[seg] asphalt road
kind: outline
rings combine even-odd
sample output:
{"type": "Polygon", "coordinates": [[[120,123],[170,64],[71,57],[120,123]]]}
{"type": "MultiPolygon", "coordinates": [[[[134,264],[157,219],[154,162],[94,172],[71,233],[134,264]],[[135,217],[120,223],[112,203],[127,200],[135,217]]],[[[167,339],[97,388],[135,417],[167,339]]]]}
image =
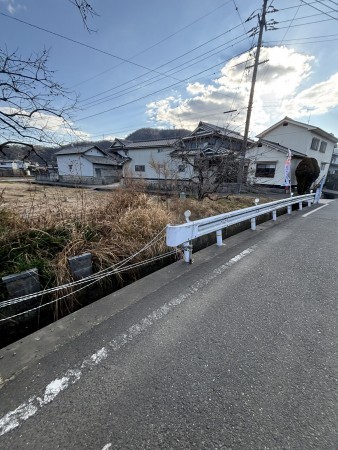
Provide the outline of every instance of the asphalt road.
{"type": "MultiPolygon", "coordinates": [[[[196,262],[187,268],[183,262],[176,263],[176,269],[182,267],[182,275],[170,278],[170,269],[163,269],[158,276],[164,281],[137,301],[31,364],[0,390],[0,449],[170,449],[336,449],[337,369],[338,226],[338,200],[316,210],[306,208],[273,224],[264,225],[228,240],[222,249],[210,248],[195,255],[196,262]]],[[[152,284],[153,275],[142,283],[152,284]]]]}

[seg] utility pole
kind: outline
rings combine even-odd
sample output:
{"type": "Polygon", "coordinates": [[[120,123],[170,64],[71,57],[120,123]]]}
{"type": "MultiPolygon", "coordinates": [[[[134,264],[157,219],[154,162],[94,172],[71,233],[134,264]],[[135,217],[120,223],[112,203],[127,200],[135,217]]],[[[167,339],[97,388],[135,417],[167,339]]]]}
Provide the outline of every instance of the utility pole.
{"type": "Polygon", "coordinates": [[[262,43],[263,31],[266,26],[266,19],[267,0],[263,0],[263,3],[261,16],[258,14],[259,20],[259,34],[253,70],[249,100],[248,104],[244,134],[242,146],[238,177],[238,193],[240,193],[243,180],[245,159],[248,137],[251,116],[253,101],[255,85],[257,76],[257,72],[259,63],[260,52],[262,43]]]}

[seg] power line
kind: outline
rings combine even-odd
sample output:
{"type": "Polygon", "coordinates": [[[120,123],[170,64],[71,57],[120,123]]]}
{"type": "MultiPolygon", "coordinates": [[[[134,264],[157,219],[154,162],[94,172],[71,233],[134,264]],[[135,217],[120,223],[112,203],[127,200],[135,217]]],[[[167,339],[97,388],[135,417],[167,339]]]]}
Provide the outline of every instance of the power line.
{"type": "Polygon", "coordinates": [[[302,5],[299,5],[297,10],[294,16],[291,20],[289,19],[278,21],[277,24],[288,22],[292,23],[292,22],[296,20],[300,20],[314,17],[321,16],[324,14],[322,13],[318,13],[309,15],[296,18],[297,17],[295,17],[299,10],[301,6],[302,5]]]}
{"type": "Polygon", "coordinates": [[[296,21],[296,16],[298,13],[301,6],[301,5],[300,3],[292,19],[289,24],[289,25],[286,30],[283,37],[280,42],[280,46],[282,44],[294,21],[295,19],[296,21]]]}
{"type": "MultiPolygon", "coordinates": [[[[301,39],[304,40],[317,39],[330,37],[334,37],[338,36],[338,34],[331,34],[327,35],[323,35],[315,36],[303,37],[291,39],[283,39],[283,42],[292,42],[292,41],[301,39]]],[[[280,40],[275,40],[277,41],[269,41],[269,43],[274,42],[280,42],[280,40]]]]}
{"type": "MultiPolygon", "coordinates": [[[[125,103],[95,114],[90,115],[79,119],[77,120],[79,121],[98,116],[106,113],[120,108],[136,102],[143,99],[147,98],[158,93],[169,89],[187,81],[194,77],[206,72],[227,62],[236,57],[240,56],[248,51],[246,49],[245,51],[233,56],[232,57],[225,60],[206,69],[188,77],[183,80],[177,82],[153,92],[138,98],[125,103]]],[[[244,63],[240,63],[238,64],[242,64],[244,63]]]]}
{"type": "MultiPolygon", "coordinates": [[[[240,24],[208,40],[188,51],[156,67],[155,70],[157,70],[179,59],[208,44],[213,41],[218,39],[226,34],[227,34],[233,31],[239,27],[240,27],[240,24]]],[[[116,89],[125,85],[133,82],[147,75],[149,72],[133,78],[127,81],[106,90],[100,92],[84,99],[83,102],[100,95],[102,95],[114,89],[116,89]]],[[[227,41],[230,42],[232,41],[227,41]]]]}
{"type": "MultiPolygon", "coordinates": [[[[128,63],[142,69],[147,70],[148,73],[153,72],[158,74],[163,76],[163,74],[155,69],[151,69],[147,67],[122,57],[116,55],[101,49],[97,48],[74,39],[60,34],[36,25],[30,23],[17,18],[6,14],[0,11],[0,15],[10,19],[21,23],[31,27],[47,33],[76,44],[97,52],[101,53],[119,60],[125,62],[123,63],[128,63]]],[[[168,76],[170,78],[174,78],[169,76],[168,76]]]]}
{"type": "MultiPolygon", "coordinates": [[[[243,28],[245,33],[247,33],[247,30],[246,29],[240,13],[237,5],[235,1],[236,0],[232,0],[236,11],[238,15],[243,28]]],[[[248,38],[249,40],[249,37],[248,38]]]]}
{"type": "MultiPolygon", "coordinates": [[[[284,46],[299,45],[303,45],[320,43],[327,42],[334,42],[338,40],[338,37],[334,39],[327,39],[312,41],[299,42],[298,39],[296,39],[284,40],[283,43],[284,46]]],[[[265,41],[264,44],[274,44],[279,43],[279,41],[265,41]]],[[[300,41],[303,38],[299,38],[300,41]]]]}
{"type": "MultiPolygon", "coordinates": [[[[81,106],[84,108],[93,107],[111,100],[122,96],[135,91],[163,80],[165,77],[159,78],[156,76],[145,82],[141,85],[134,88],[126,88],[122,90],[116,92],[107,96],[102,99],[93,100],[90,102],[81,106]]],[[[222,44],[212,49],[177,66],[170,69],[167,73],[171,72],[172,74],[176,74],[193,66],[207,59],[220,53],[219,51],[212,53],[215,50],[222,48],[221,52],[233,46],[234,44],[226,47],[222,44]],[[199,60],[188,65],[187,64],[195,60],[199,60]],[[205,55],[209,55],[203,58],[201,58],[205,55]]],[[[237,45],[247,39],[246,38],[236,42],[237,45]]],[[[244,36],[242,35],[232,39],[234,40],[244,36]]]]}
{"type": "Polygon", "coordinates": [[[282,29],[298,27],[310,25],[315,24],[326,22],[333,20],[337,20],[335,19],[334,19],[328,18],[330,19],[326,19],[310,22],[299,24],[294,24],[290,26],[281,27],[275,28],[280,30],[282,29]]]}
{"type": "MultiPolygon", "coordinates": [[[[296,6],[292,6],[283,8],[278,8],[278,11],[283,11],[291,9],[298,8],[299,5],[294,5],[296,6]]],[[[311,2],[306,5],[309,6],[313,4],[315,4],[319,1],[317,0],[312,2],[311,2]]],[[[303,6],[307,6],[305,5],[300,5],[303,6]]]]}
{"type": "Polygon", "coordinates": [[[330,9],[334,12],[337,12],[337,10],[332,8],[332,7],[327,5],[321,1],[319,0],[317,0],[317,2],[326,7],[330,9]]]}
{"type": "Polygon", "coordinates": [[[303,0],[301,0],[301,2],[308,6],[309,6],[314,9],[326,15],[332,19],[337,20],[337,18],[332,16],[326,12],[323,11],[319,9],[311,4],[310,4],[303,0]]]}
{"type": "MultiPolygon", "coordinates": [[[[183,27],[150,46],[143,50],[135,54],[129,58],[131,60],[157,46],[188,28],[212,14],[216,11],[222,8],[233,1],[230,0],[225,3],[219,6],[183,27]]],[[[74,87],[78,86],[86,82],[96,78],[118,67],[123,64],[122,62],[112,67],[105,70],[96,75],[89,78],[72,86],[74,87]]]]}

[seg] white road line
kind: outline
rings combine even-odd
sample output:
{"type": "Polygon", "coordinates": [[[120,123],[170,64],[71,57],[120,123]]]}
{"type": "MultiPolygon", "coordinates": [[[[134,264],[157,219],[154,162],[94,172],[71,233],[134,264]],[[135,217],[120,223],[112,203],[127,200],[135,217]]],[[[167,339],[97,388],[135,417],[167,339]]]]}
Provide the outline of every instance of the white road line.
{"type": "Polygon", "coordinates": [[[111,448],[112,444],[110,443],[106,444],[102,449],[103,450],[109,450],[111,448]]]}
{"type": "Polygon", "coordinates": [[[318,211],[319,210],[329,205],[327,203],[319,207],[314,210],[311,211],[307,213],[302,215],[302,217],[306,217],[311,214],[318,211]]]}
{"type": "Polygon", "coordinates": [[[26,402],[21,404],[15,409],[9,412],[0,419],[0,436],[18,427],[24,421],[36,414],[40,409],[54,400],[58,394],[77,382],[93,367],[99,364],[108,357],[111,352],[115,352],[130,342],[140,334],[148,329],[157,321],[161,319],[175,308],[212,281],[252,252],[257,248],[257,244],[240,253],[224,264],[215,269],[209,274],[189,287],[184,293],[161,306],[139,322],[133,325],[123,333],[118,336],[108,343],[108,345],[98,350],[84,360],[77,368],[67,370],[64,375],[50,382],[45,388],[42,395],[33,395],[26,402]]]}

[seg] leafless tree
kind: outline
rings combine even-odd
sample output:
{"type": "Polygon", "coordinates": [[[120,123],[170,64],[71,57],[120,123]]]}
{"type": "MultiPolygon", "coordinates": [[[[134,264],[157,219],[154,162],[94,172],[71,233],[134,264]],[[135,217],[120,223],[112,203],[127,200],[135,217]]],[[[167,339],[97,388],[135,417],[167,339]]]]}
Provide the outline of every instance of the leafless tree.
{"type": "MultiPolygon", "coordinates": [[[[3,46],[0,50],[0,151],[4,154],[4,149],[9,145],[15,144],[24,145],[32,151],[37,143],[52,144],[61,144],[60,136],[66,136],[65,131],[73,131],[71,114],[75,107],[77,99],[76,94],[64,88],[61,84],[54,80],[54,72],[48,68],[49,52],[46,48],[42,51],[33,53],[27,57],[21,55],[18,50],[10,51],[3,46]]],[[[88,17],[96,14],[91,5],[85,0],[68,0],[79,9],[83,22],[88,30],[88,17]]]]}
{"type": "Polygon", "coordinates": [[[192,191],[196,193],[197,199],[202,200],[202,199],[220,191],[221,187],[227,183],[235,183],[237,178],[239,163],[239,157],[238,153],[230,149],[226,149],[221,146],[216,146],[212,148],[205,149],[196,147],[194,150],[185,148],[184,142],[181,140],[179,146],[173,154],[173,160],[176,161],[176,167],[182,174],[181,179],[187,181],[192,191]]]}
{"type": "Polygon", "coordinates": [[[71,129],[71,121],[70,114],[76,103],[76,95],[68,91],[61,85],[53,80],[53,72],[47,68],[48,51],[44,50],[39,54],[33,54],[27,58],[22,57],[16,52],[10,52],[0,49],[0,130],[2,140],[1,144],[2,147],[10,142],[23,143],[43,143],[54,144],[58,142],[58,134],[60,127],[67,126],[71,129]]]}

